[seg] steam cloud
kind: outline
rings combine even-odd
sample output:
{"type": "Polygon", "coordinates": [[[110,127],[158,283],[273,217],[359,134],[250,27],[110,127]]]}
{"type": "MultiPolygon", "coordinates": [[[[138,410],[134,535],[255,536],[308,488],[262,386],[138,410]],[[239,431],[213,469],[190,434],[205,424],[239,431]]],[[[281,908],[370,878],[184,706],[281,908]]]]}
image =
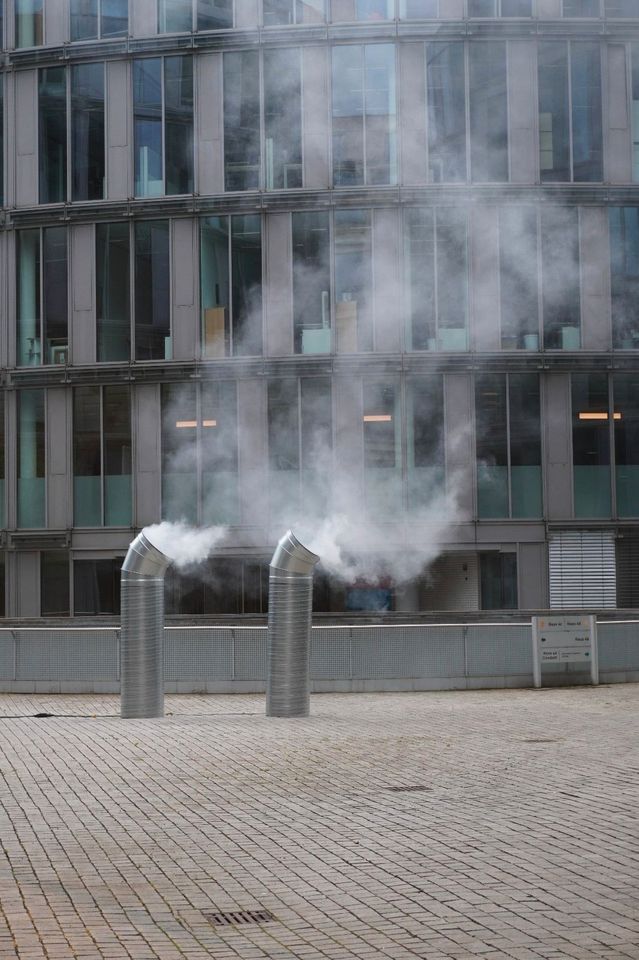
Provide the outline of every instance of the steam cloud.
{"type": "Polygon", "coordinates": [[[227,531],[226,527],[216,526],[201,528],[195,528],[182,522],[172,522],[165,521],[146,527],[143,532],[147,539],[171,560],[177,568],[183,570],[197,565],[206,560],[224,538],[227,531]]]}

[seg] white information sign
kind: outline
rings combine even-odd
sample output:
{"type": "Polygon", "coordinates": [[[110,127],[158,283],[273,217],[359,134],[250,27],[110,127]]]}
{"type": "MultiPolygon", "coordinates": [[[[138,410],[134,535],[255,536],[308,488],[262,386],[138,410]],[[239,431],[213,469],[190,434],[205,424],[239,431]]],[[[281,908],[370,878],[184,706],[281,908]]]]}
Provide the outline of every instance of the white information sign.
{"type": "Polygon", "coordinates": [[[541,687],[541,666],[546,663],[564,663],[577,662],[590,664],[591,677],[593,684],[598,684],[598,666],[596,624],[594,616],[549,614],[532,618],[534,686],[541,687]]]}

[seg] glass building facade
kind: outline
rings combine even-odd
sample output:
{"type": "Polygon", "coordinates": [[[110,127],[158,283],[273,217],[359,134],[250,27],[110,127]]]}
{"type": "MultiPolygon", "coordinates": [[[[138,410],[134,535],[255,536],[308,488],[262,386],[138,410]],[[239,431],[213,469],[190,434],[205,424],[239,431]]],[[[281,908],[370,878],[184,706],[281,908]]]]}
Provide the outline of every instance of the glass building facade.
{"type": "Polygon", "coordinates": [[[315,610],[338,617],[374,610],[417,614],[546,609],[552,596],[561,604],[561,577],[583,565],[599,573],[618,608],[639,605],[639,587],[624,574],[624,558],[639,549],[639,8],[632,0],[128,0],[4,0],[0,27],[5,57],[0,70],[1,319],[0,358],[0,615],[6,618],[118,616],[120,563],[138,529],[162,519],[228,528],[223,548],[199,575],[167,576],[167,608],[172,616],[263,616],[267,608],[267,564],[285,525],[312,526],[345,513],[361,523],[373,573],[360,580],[339,580],[320,567],[315,581],[315,610]],[[408,580],[396,580],[394,557],[406,549],[437,558],[408,580]],[[593,553],[593,529],[617,565],[593,553]]]}

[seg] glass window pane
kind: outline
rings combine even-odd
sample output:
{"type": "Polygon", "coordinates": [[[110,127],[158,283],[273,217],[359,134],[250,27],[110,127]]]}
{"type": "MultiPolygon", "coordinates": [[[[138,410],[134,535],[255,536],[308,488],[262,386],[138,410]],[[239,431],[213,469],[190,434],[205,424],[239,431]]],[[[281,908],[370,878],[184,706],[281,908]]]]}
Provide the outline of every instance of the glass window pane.
{"type": "Polygon", "coordinates": [[[260,216],[232,216],[231,222],[232,304],[232,355],[258,355],[262,353],[262,273],[261,220],[260,216]]]}
{"type": "Polygon", "coordinates": [[[126,35],[128,31],[128,0],[101,0],[101,19],[102,37],[106,38],[108,37],[126,35]]]}
{"type": "Polygon", "coordinates": [[[45,404],[44,389],[20,390],[17,395],[18,407],[18,441],[17,445],[18,467],[18,528],[44,528],[46,524],[45,479],[45,404]]]}
{"type": "Polygon", "coordinates": [[[637,7],[636,0],[605,0],[605,15],[612,18],[616,17],[619,18],[638,19],[639,15],[639,8],[637,7]]]}
{"type": "Polygon", "coordinates": [[[639,207],[610,207],[609,211],[613,340],[613,346],[618,349],[639,349],[639,207]]]}
{"type": "Polygon", "coordinates": [[[329,353],[331,348],[329,217],[328,212],[293,212],[292,217],[293,278],[293,300],[295,343],[295,352],[309,354],[329,353]]]}
{"type": "Polygon", "coordinates": [[[270,487],[270,507],[271,521],[276,522],[285,516],[294,517],[299,509],[300,499],[300,449],[298,380],[292,379],[269,380],[267,397],[269,460],[271,478],[270,487]]]}
{"type": "Polygon", "coordinates": [[[192,0],[158,0],[159,5],[158,14],[158,29],[160,33],[181,32],[192,31],[192,0]]]}
{"type": "Polygon", "coordinates": [[[349,186],[363,184],[365,175],[364,156],[364,48],[359,46],[335,46],[332,51],[332,97],[333,167],[334,185],[339,186],[349,186]]]}
{"type": "Polygon", "coordinates": [[[355,7],[356,19],[360,21],[371,20],[385,20],[394,18],[394,0],[355,0],[355,7]]]}
{"type": "Polygon", "coordinates": [[[532,17],[532,0],[501,0],[501,15],[504,17],[532,17]]]}
{"type": "Polygon", "coordinates": [[[405,216],[405,267],[406,273],[405,292],[407,299],[408,321],[408,341],[409,349],[416,350],[437,349],[436,312],[435,256],[434,215],[433,210],[423,209],[407,209],[405,216]]]}
{"type": "MultiPolygon", "coordinates": [[[[5,429],[5,396],[3,391],[0,395],[0,528],[6,527],[6,498],[5,475],[5,444],[6,440],[5,429]]],[[[2,571],[0,571],[0,590],[2,590],[2,571]]],[[[0,559],[4,560],[1,554],[0,559]]]]}
{"type": "Polygon", "coordinates": [[[438,15],[438,0],[400,0],[400,19],[419,19],[436,18],[438,15]]]}
{"type": "MultiPolygon", "coordinates": [[[[0,81],[0,206],[4,205],[4,197],[5,193],[4,186],[4,76],[0,76],[0,81]]],[[[0,21],[0,39],[2,36],[2,24],[0,21]]]]}
{"type": "Polygon", "coordinates": [[[100,386],[79,386],[73,390],[73,440],[74,526],[85,527],[102,525],[102,488],[101,417],[100,386]]]}
{"type": "Polygon", "coordinates": [[[537,213],[534,207],[502,207],[499,212],[500,303],[501,309],[501,349],[520,349],[539,350],[538,259],[537,213]]]}
{"type": "Polygon", "coordinates": [[[139,360],[150,359],[171,359],[172,353],[170,330],[170,273],[169,244],[170,234],[168,221],[136,222],[135,229],[135,358],[139,360]]]}
{"type": "Polygon", "coordinates": [[[162,62],[160,58],[134,60],[133,65],[133,87],[135,171],[135,196],[158,196],[164,193],[163,171],[162,100],[162,62]]]}
{"type": "Polygon", "coordinates": [[[502,374],[491,374],[477,378],[475,393],[476,441],[478,516],[482,518],[503,518],[509,516],[507,415],[506,376],[502,374]]]}
{"type": "Polygon", "coordinates": [[[406,393],[407,429],[408,501],[410,509],[419,509],[428,505],[437,497],[443,494],[445,489],[444,452],[444,430],[443,382],[441,376],[416,377],[408,382],[406,393]]]}
{"type": "Polygon", "coordinates": [[[201,384],[199,431],[201,449],[201,523],[206,524],[237,524],[239,519],[237,425],[237,408],[236,385],[233,381],[207,382],[201,384]]]}
{"type": "Polygon", "coordinates": [[[395,383],[379,382],[363,382],[363,430],[366,508],[370,516],[376,516],[393,514],[402,508],[401,438],[399,398],[399,391],[395,383]]]}
{"type": "Polygon", "coordinates": [[[120,582],[122,559],[105,559],[75,560],[73,564],[74,582],[74,616],[120,615],[120,582]]]}
{"type": "Polygon", "coordinates": [[[265,26],[298,23],[316,23],[325,21],[325,9],[324,0],[263,0],[263,20],[265,26]]]}
{"type": "Polygon", "coordinates": [[[68,358],[68,292],[67,269],[67,227],[47,227],[42,231],[43,245],[43,338],[44,362],[53,364],[66,363],[68,358]]]}
{"type": "Polygon", "coordinates": [[[198,469],[197,430],[198,416],[195,384],[180,384],[163,384],[161,393],[162,413],[162,452],[161,457],[162,479],[162,518],[173,521],[184,521],[195,525],[198,521],[198,469]]]}
{"type": "Polygon", "coordinates": [[[575,517],[611,517],[610,436],[608,378],[606,374],[572,374],[572,392],[574,505],[575,517]]]}
{"type": "Polygon", "coordinates": [[[233,27],[233,0],[197,0],[197,28],[199,31],[229,28],[233,27]]]}
{"type": "Polygon", "coordinates": [[[17,48],[29,47],[42,45],[43,41],[44,26],[43,11],[43,0],[15,0],[16,44],[17,48]]]}
{"type": "Polygon", "coordinates": [[[497,14],[497,0],[468,0],[468,16],[480,18],[483,17],[495,17],[497,14]]]}
{"type": "Polygon", "coordinates": [[[70,13],[71,21],[70,28],[71,41],[94,39],[99,36],[98,10],[98,0],[71,0],[71,9],[70,13]]]}
{"type": "Polygon", "coordinates": [[[206,217],[201,222],[200,246],[201,266],[201,296],[203,356],[207,358],[223,357],[230,354],[230,320],[229,316],[230,298],[229,245],[229,219],[225,217],[206,217]]]}
{"type": "Polygon", "coordinates": [[[364,47],[365,59],[365,136],[366,152],[365,163],[366,167],[365,180],[367,184],[392,184],[397,182],[396,137],[395,48],[393,44],[371,44],[364,47]]]}
{"type": "Polygon", "coordinates": [[[632,87],[632,128],[633,150],[633,182],[639,181],[639,44],[633,43],[631,47],[632,87]]]}
{"type": "Polygon", "coordinates": [[[300,437],[302,480],[302,492],[305,514],[325,518],[330,496],[330,481],[332,470],[332,403],[330,379],[321,377],[305,377],[300,380],[300,414],[301,432],[300,437]]]}
{"type": "Polygon", "coordinates": [[[509,421],[511,488],[511,516],[517,518],[533,518],[542,516],[541,432],[539,379],[537,374],[510,374],[508,379],[509,391],[509,421]]]}
{"type": "Polygon", "coordinates": [[[614,409],[615,461],[617,508],[617,516],[624,517],[639,516],[639,393],[636,375],[615,373],[613,381],[614,391],[614,409]]]}
{"type": "Polygon", "coordinates": [[[481,610],[517,609],[518,605],[517,576],[517,556],[513,553],[481,552],[480,559],[481,610]]]}
{"type": "Polygon", "coordinates": [[[583,43],[577,42],[571,44],[571,85],[572,107],[573,164],[574,180],[578,182],[602,181],[603,176],[602,112],[601,97],[601,56],[599,43],[583,43]]]}
{"type": "Polygon", "coordinates": [[[68,617],[70,613],[69,557],[67,551],[43,551],[40,555],[41,599],[41,616],[59,616],[68,617]]]}
{"type": "Polygon", "coordinates": [[[97,329],[97,358],[99,362],[110,361],[127,361],[130,357],[130,260],[129,223],[98,224],[96,226],[96,307],[97,329]]]}
{"type": "Polygon", "coordinates": [[[286,189],[302,187],[302,126],[301,103],[301,65],[299,49],[264,49],[264,105],[265,167],[266,189],[286,189]]]}
{"type": "Polygon", "coordinates": [[[436,219],[436,260],[438,343],[439,348],[444,351],[462,351],[468,349],[467,323],[468,272],[467,257],[467,215],[465,211],[453,208],[442,208],[437,210],[436,219]]]}
{"type": "Polygon", "coordinates": [[[563,17],[598,17],[600,13],[600,0],[563,0],[563,17]]]}
{"type": "Polygon", "coordinates": [[[544,322],[544,344],[545,348],[575,350],[580,348],[580,285],[578,212],[576,208],[548,206],[541,209],[542,298],[544,322]]]}
{"type": "Polygon", "coordinates": [[[41,361],[41,291],[40,230],[25,230],[16,232],[17,258],[17,365],[39,365],[41,361]]]}
{"type": "Polygon", "coordinates": [[[66,71],[64,67],[52,67],[39,70],[39,161],[40,183],[40,203],[64,202],[67,198],[66,179],[66,130],[67,126],[66,103],[66,71]]]}
{"type": "Polygon", "coordinates": [[[104,525],[109,526],[130,526],[132,522],[132,476],[130,391],[128,385],[108,385],[103,387],[102,405],[103,433],[104,495],[104,525]]]}
{"type": "Polygon", "coordinates": [[[191,193],[193,189],[193,58],[189,56],[166,57],[164,64],[165,106],[165,166],[166,184],[165,191],[167,195],[191,193]]]}
{"type": "Polygon", "coordinates": [[[472,42],[469,47],[471,162],[472,179],[477,182],[508,181],[508,118],[506,76],[506,44],[500,41],[472,42]]]}
{"type": "Polygon", "coordinates": [[[336,301],[335,318],[338,352],[343,353],[352,353],[371,350],[373,345],[373,327],[371,293],[372,289],[372,249],[370,211],[362,210],[335,210],[335,297],[336,301]]]}
{"type": "Polygon", "coordinates": [[[539,42],[538,49],[539,102],[540,168],[542,182],[567,181],[571,180],[570,161],[570,131],[568,65],[568,46],[563,42],[539,42]]]}
{"type": "Polygon", "coordinates": [[[259,54],[255,51],[224,53],[224,131],[225,187],[227,191],[258,189],[260,185],[260,110],[259,87],[259,54]]]}
{"type": "Polygon", "coordinates": [[[72,160],[72,200],[91,200],[102,199],[105,194],[105,159],[104,64],[100,63],[74,65],[71,69],[72,160]]]}
{"type": "Polygon", "coordinates": [[[466,123],[464,43],[427,43],[426,48],[429,172],[429,181],[434,182],[463,182],[467,178],[466,159],[466,123]]]}

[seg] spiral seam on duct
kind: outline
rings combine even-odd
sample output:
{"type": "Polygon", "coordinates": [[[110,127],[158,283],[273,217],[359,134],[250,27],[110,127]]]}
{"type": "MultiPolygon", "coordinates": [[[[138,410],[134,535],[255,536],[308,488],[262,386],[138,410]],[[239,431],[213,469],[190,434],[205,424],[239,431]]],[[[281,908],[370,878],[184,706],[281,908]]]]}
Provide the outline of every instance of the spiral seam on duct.
{"type": "Polygon", "coordinates": [[[164,575],[171,561],[144,536],[141,532],[130,545],[121,571],[121,627],[120,650],[121,718],[155,718],[164,716],[163,662],[164,634],[164,575]]]}
{"type": "Polygon", "coordinates": [[[301,717],[310,715],[310,636],[311,632],[313,569],[319,558],[304,547],[294,536],[290,530],[278,543],[270,566],[269,587],[268,648],[266,715],[274,717],[301,717]]]}

